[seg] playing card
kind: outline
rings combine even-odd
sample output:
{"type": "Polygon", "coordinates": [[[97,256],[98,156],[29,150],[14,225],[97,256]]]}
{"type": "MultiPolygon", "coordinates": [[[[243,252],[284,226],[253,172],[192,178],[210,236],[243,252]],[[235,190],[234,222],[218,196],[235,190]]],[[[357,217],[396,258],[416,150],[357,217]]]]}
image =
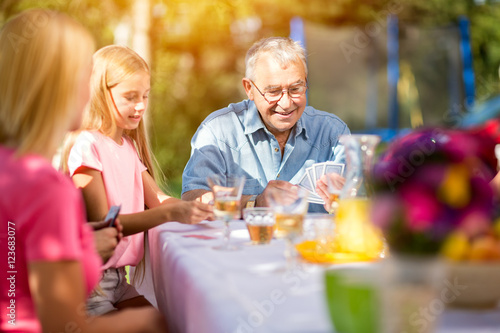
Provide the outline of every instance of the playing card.
{"type": "Polygon", "coordinates": [[[183,237],[190,238],[194,238],[206,240],[212,239],[216,239],[216,237],[209,236],[207,235],[202,235],[191,234],[187,235],[183,235],[183,237]]]}
{"type": "Polygon", "coordinates": [[[324,202],[320,196],[315,193],[310,193],[308,197],[308,201],[309,203],[324,204],[324,202]]]}
{"type": "Polygon", "coordinates": [[[316,182],[325,174],[334,172],[342,175],[344,168],[344,164],[337,163],[331,162],[322,162],[320,163],[316,163],[309,167],[305,169],[305,174],[299,179],[298,185],[304,188],[309,191],[308,202],[313,203],[320,204],[324,204],[323,200],[316,192],[316,182]]]}
{"type": "Polygon", "coordinates": [[[308,175],[310,179],[312,187],[312,192],[315,193],[316,181],[315,177],[314,172],[312,165],[311,167],[306,168],[306,172],[308,175]]]}
{"type": "Polygon", "coordinates": [[[338,175],[343,175],[345,164],[330,162],[326,162],[325,165],[324,174],[335,173],[340,174],[338,175]]]}
{"type": "Polygon", "coordinates": [[[311,181],[307,172],[305,172],[303,176],[300,179],[298,183],[298,185],[304,188],[313,194],[314,190],[312,186],[311,181]]]}
{"type": "Polygon", "coordinates": [[[316,182],[323,176],[325,168],[325,164],[327,163],[317,163],[313,164],[313,171],[314,169],[315,178],[316,182]]]}

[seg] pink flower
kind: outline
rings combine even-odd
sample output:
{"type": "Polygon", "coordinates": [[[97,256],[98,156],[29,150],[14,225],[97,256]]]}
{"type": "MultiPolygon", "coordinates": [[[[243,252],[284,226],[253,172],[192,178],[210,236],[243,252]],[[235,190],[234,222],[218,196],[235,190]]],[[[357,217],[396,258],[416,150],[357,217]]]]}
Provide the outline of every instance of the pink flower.
{"type": "Polygon", "coordinates": [[[426,188],[414,183],[412,187],[406,186],[402,188],[400,193],[403,203],[406,219],[408,223],[408,228],[413,231],[419,232],[429,230],[441,214],[441,208],[439,202],[437,201],[433,192],[426,188]]]}

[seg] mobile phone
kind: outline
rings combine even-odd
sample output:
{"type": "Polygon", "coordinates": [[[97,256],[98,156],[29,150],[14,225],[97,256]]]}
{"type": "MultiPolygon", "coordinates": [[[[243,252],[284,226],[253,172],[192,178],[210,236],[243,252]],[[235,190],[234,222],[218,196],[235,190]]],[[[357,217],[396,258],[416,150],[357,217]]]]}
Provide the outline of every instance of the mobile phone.
{"type": "Polygon", "coordinates": [[[108,227],[114,227],[116,218],[117,218],[121,208],[121,205],[115,205],[111,207],[107,214],[105,218],[105,220],[108,224],[108,227]]]}

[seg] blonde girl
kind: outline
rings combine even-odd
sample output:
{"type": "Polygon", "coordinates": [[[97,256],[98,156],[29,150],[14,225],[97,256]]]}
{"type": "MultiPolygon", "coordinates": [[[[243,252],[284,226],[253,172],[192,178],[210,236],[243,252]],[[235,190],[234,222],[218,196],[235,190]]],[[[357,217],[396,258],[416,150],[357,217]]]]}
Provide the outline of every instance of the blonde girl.
{"type": "Polygon", "coordinates": [[[125,237],[120,241],[113,256],[103,267],[104,273],[100,285],[100,291],[93,294],[88,303],[88,311],[95,316],[128,307],[150,306],[149,302],[126,282],[124,265],[136,266],[143,257],[143,232],[167,221],[177,221],[183,223],[193,224],[212,217],[211,206],[198,202],[189,202],[174,198],[163,193],[155,181],[153,165],[143,118],[147,108],[150,85],[150,73],[147,64],[137,53],[127,47],[111,45],[101,49],[93,56],[94,64],[91,82],[91,97],[90,108],[84,116],[82,131],[77,137],[68,157],[68,170],[78,188],[82,189],[86,205],[87,215],[90,220],[102,220],[112,205],[121,205],[120,219],[125,237]]]}
{"type": "Polygon", "coordinates": [[[86,296],[98,282],[101,262],[95,249],[92,231],[86,222],[83,203],[71,180],[54,170],[50,161],[66,132],[80,126],[82,113],[89,97],[89,81],[91,70],[91,59],[94,48],[93,39],[83,27],[65,15],[51,11],[37,9],[24,12],[8,21],[0,32],[0,244],[2,248],[0,252],[0,332],[65,332],[69,330],[83,332],[161,332],[164,326],[158,313],[149,309],[133,310],[104,318],[88,318],[84,310],[86,296]]]}

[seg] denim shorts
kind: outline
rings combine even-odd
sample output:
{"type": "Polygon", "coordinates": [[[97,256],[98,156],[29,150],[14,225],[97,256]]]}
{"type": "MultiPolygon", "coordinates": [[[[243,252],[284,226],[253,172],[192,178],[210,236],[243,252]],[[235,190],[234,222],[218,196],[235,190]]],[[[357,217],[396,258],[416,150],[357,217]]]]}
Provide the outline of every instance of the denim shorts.
{"type": "Polygon", "coordinates": [[[117,303],[137,297],[141,296],[132,285],[128,284],[126,278],[126,272],[124,267],[118,268],[110,268],[105,270],[97,288],[91,294],[87,301],[87,312],[89,316],[99,316],[117,310],[115,306],[117,303]]]}

